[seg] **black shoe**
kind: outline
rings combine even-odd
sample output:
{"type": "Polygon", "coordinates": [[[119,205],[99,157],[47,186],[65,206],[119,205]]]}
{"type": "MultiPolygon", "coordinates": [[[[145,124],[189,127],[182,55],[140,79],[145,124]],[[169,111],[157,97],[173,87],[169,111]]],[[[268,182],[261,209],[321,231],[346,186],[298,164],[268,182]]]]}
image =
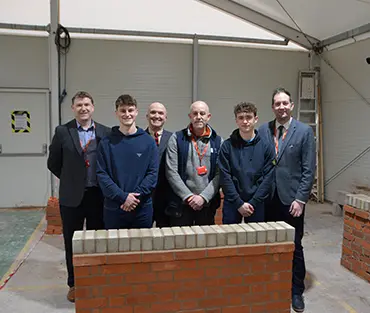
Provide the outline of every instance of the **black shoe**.
{"type": "Polygon", "coordinates": [[[293,295],[292,298],[292,306],[294,311],[297,312],[304,312],[305,307],[304,300],[302,295],[293,295]]]}

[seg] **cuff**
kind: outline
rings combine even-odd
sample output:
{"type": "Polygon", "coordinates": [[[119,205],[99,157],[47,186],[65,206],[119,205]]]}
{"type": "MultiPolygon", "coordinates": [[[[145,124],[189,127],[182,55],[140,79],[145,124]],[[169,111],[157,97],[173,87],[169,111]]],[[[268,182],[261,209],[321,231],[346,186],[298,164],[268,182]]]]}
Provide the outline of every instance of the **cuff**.
{"type": "Polygon", "coordinates": [[[294,200],[300,203],[305,205],[307,203],[303,201],[298,199],[296,199],[294,200]]]}

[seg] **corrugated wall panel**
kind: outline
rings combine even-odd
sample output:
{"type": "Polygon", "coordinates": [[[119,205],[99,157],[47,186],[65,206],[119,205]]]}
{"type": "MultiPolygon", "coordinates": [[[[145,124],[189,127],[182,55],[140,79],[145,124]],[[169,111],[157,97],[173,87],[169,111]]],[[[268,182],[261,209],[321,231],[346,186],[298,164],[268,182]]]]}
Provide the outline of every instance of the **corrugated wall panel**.
{"type": "Polygon", "coordinates": [[[0,35],[0,87],[12,87],[35,88],[48,88],[48,43],[47,38],[29,37],[16,36],[0,35]]]}
{"type": "Polygon", "coordinates": [[[188,108],[191,102],[192,90],[192,46],[183,44],[176,44],[104,40],[74,39],[67,57],[67,89],[68,95],[63,104],[63,121],[66,121],[72,117],[70,107],[70,99],[75,92],[80,89],[88,91],[92,94],[96,102],[95,119],[110,126],[118,124],[114,112],[114,102],[120,94],[127,93],[133,95],[138,100],[139,112],[137,124],[142,127],[146,127],[147,123],[145,116],[147,107],[153,101],[161,101],[168,107],[168,122],[165,127],[174,131],[187,123],[188,108]]]}
{"type": "Polygon", "coordinates": [[[211,122],[222,136],[226,138],[230,135],[231,131],[236,127],[233,112],[233,108],[238,102],[245,101],[250,101],[255,102],[257,106],[260,124],[273,118],[273,114],[271,108],[271,96],[273,91],[276,87],[283,86],[291,91],[294,100],[297,99],[298,89],[298,74],[299,70],[308,68],[309,63],[308,54],[301,52],[292,52],[272,50],[251,49],[232,47],[223,47],[201,46],[199,53],[199,98],[209,103],[213,116],[211,122]]]}

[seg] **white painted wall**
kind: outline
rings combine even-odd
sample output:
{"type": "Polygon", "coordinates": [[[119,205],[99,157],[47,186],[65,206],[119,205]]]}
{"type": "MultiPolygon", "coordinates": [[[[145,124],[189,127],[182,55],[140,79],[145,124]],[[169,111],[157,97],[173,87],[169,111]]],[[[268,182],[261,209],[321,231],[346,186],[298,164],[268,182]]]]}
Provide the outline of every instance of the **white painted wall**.
{"type": "MultiPolygon", "coordinates": [[[[322,61],[321,68],[323,123],[325,181],[331,177],[363,151],[370,146],[370,105],[366,104],[331,68],[322,61]]],[[[370,40],[368,40],[327,52],[324,55],[337,70],[370,102],[370,66],[366,63],[365,58],[370,56],[370,40]]],[[[334,201],[338,190],[354,191],[358,185],[365,185],[370,186],[370,153],[368,153],[325,187],[326,199],[334,201]]]]}

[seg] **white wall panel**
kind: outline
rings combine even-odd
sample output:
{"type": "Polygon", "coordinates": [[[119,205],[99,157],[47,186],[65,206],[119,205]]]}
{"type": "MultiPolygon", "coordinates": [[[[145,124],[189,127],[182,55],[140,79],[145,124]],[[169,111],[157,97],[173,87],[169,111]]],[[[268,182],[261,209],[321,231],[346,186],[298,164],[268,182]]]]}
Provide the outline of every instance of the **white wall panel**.
{"type": "Polygon", "coordinates": [[[48,88],[48,43],[47,38],[28,37],[16,36],[0,35],[0,87],[13,87],[36,88],[48,88]]]}
{"type": "Polygon", "coordinates": [[[168,121],[166,128],[172,130],[176,130],[187,123],[188,108],[191,103],[192,87],[192,46],[183,44],[166,44],[142,42],[135,42],[104,40],[74,39],[67,57],[67,89],[68,95],[63,104],[62,114],[64,123],[73,116],[70,107],[70,99],[77,90],[86,90],[92,94],[96,103],[95,112],[95,119],[110,126],[118,124],[114,112],[114,103],[118,96],[125,93],[132,94],[138,101],[139,113],[137,124],[144,128],[147,124],[145,116],[147,106],[154,101],[164,102],[168,109],[168,121]]]}
{"type": "MultiPolygon", "coordinates": [[[[369,126],[370,120],[370,106],[339,77],[323,60],[321,66],[322,73],[321,78],[322,83],[324,154],[325,180],[329,179],[364,150],[370,146],[369,126]]],[[[370,102],[370,66],[366,63],[365,58],[370,56],[370,40],[358,43],[325,53],[325,56],[334,67],[370,102]]],[[[340,190],[355,191],[357,186],[370,185],[370,153],[368,153],[359,160],[334,180],[328,184],[325,190],[327,199],[333,201],[336,197],[336,192],[340,190]]]]}
{"type": "Polygon", "coordinates": [[[307,69],[309,62],[308,54],[303,52],[294,52],[228,47],[221,47],[201,46],[199,53],[199,98],[205,101],[210,105],[213,116],[211,123],[224,138],[227,138],[236,127],[233,113],[233,109],[236,104],[242,101],[251,101],[256,103],[260,120],[259,125],[274,118],[271,108],[271,96],[274,89],[280,86],[284,87],[291,91],[293,100],[297,99],[298,89],[298,72],[302,69],[307,69]]]}

